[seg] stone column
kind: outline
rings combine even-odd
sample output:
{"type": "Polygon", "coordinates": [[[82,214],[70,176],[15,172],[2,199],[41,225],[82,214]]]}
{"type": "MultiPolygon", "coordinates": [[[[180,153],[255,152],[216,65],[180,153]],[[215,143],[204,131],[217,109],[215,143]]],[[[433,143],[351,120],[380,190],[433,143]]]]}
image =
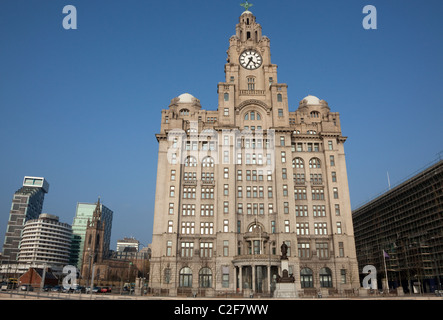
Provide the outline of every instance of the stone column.
{"type": "Polygon", "coordinates": [[[255,270],[256,272],[255,267],[255,265],[253,265],[255,264],[251,265],[252,271],[252,292],[255,293],[255,283],[256,281],[255,276],[256,278],[255,270]]]}
{"type": "Polygon", "coordinates": [[[243,292],[243,281],[242,270],[243,266],[240,265],[238,268],[239,268],[239,288],[240,292],[243,292]]]}

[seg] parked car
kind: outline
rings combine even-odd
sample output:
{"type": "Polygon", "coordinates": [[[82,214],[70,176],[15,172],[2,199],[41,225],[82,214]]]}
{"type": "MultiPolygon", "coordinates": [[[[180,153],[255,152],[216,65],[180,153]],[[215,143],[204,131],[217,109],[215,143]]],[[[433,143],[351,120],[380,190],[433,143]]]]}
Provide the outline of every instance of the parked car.
{"type": "Polygon", "coordinates": [[[60,292],[62,289],[62,287],[58,285],[55,286],[50,289],[51,292],[60,292]]]}
{"type": "Polygon", "coordinates": [[[21,285],[20,290],[23,291],[33,291],[33,287],[32,286],[28,284],[23,284],[25,285],[21,285]]]}
{"type": "Polygon", "coordinates": [[[0,290],[2,291],[6,291],[8,288],[8,283],[6,282],[1,282],[0,285],[0,290]]]}
{"type": "Polygon", "coordinates": [[[82,286],[78,286],[80,285],[76,286],[73,290],[74,293],[84,293],[86,292],[86,288],[82,286]]]}
{"type": "Polygon", "coordinates": [[[50,291],[51,291],[52,287],[51,285],[46,285],[43,287],[43,291],[47,292],[50,291]]]}
{"type": "Polygon", "coordinates": [[[94,287],[92,290],[93,293],[97,293],[101,292],[101,288],[99,287],[94,287]]]}
{"type": "Polygon", "coordinates": [[[100,291],[102,293],[110,293],[111,291],[111,287],[105,286],[107,287],[102,287],[100,291]]]}

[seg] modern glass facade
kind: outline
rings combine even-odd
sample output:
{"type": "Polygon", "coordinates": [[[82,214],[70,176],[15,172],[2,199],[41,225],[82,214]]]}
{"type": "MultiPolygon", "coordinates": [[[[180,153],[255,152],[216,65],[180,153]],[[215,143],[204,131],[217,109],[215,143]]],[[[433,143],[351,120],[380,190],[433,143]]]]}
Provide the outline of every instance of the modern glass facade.
{"type": "MultiPolygon", "coordinates": [[[[88,222],[92,217],[97,204],[95,203],[78,203],[76,209],[76,214],[72,226],[73,234],[71,250],[70,264],[76,266],[81,270],[84,245],[84,241],[88,222]]],[[[100,204],[105,227],[104,240],[104,247],[103,249],[104,257],[108,257],[110,250],[110,242],[112,226],[113,211],[108,208],[104,205],[100,204]]]]}

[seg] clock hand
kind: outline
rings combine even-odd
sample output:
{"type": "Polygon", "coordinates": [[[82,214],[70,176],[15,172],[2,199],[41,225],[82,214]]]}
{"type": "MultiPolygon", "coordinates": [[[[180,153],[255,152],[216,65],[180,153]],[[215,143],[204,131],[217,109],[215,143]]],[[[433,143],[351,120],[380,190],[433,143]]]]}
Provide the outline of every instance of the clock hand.
{"type": "Polygon", "coordinates": [[[249,61],[246,66],[246,67],[252,62],[253,58],[254,57],[250,57],[249,60],[249,61]]]}

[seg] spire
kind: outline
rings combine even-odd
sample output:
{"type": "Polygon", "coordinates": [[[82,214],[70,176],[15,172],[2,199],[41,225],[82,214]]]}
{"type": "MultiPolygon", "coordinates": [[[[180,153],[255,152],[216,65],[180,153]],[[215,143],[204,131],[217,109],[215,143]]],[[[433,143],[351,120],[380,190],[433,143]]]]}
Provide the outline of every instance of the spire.
{"type": "Polygon", "coordinates": [[[94,211],[93,216],[93,220],[97,220],[96,221],[101,219],[101,210],[100,197],[99,195],[95,210],[94,211]]]}
{"type": "Polygon", "coordinates": [[[240,6],[244,7],[245,11],[249,11],[249,8],[253,6],[253,4],[249,3],[248,0],[245,0],[245,3],[240,4],[240,6]]]}

